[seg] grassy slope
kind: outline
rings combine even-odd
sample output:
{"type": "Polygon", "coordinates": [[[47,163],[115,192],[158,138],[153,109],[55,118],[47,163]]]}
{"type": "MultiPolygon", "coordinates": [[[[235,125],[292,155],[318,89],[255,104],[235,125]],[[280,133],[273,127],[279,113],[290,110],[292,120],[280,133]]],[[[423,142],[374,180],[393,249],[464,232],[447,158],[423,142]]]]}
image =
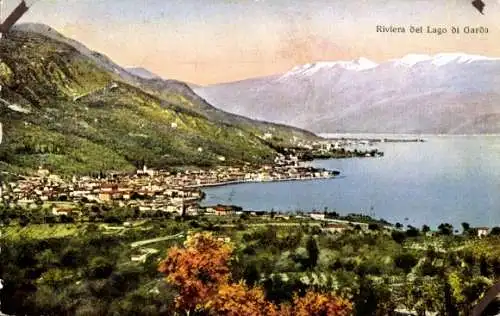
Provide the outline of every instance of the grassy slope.
{"type": "Polygon", "coordinates": [[[106,70],[116,78],[132,85],[140,87],[149,93],[154,95],[162,99],[162,103],[174,103],[191,110],[213,121],[236,126],[255,135],[262,136],[267,133],[271,133],[275,136],[271,142],[274,145],[289,145],[291,141],[294,137],[300,139],[318,139],[318,137],[311,132],[289,126],[253,120],[245,117],[223,111],[214,107],[199,96],[185,83],[175,80],[167,80],[159,79],[147,80],[129,73],[127,70],[113,62],[110,58],[100,53],[91,50],[80,43],[71,39],[65,37],[47,25],[32,23],[25,23],[14,26],[16,29],[42,34],[47,37],[74,47],[78,52],[92,60],[101,68],[106,70]]]}
{"type": "Polygon", "coordinates": [[[151,79],[139,79],[138,84],[146,90],[168,101],[178,103],[212,120],[222,122],[228,124],[235,125],[246,131],[262,136],[266,133],[270,133],[274,136],[272,142],[278,145],[289,145],[293,138],[313,140],[320,138],[309,131],[285,125],[254,120],[238,115],[226,112],[216,108],[211,105],[205,100],[199,96],[185,83],[173,80],[151,79]]]}
{"type": "Polygon", "coordinates": [[[176,94],[168,102],[124,82],[119,82],[118,87],[105,93],[93,93],[74,102],[73,97],[104,87],[117,79],[115,75],[97,66],[93,60],[81,54],[71,46],[32,32],[13,31],[0,41],[0,83],[3,87],[0,97],[32,111],[28,114],[13,111],[0,103],[0,114],[4,128],[4,141],[0,147],[0,168],[20,167],[24,170],[34,169],[42,162],[55,171],[69,173],[102,170],[132,170],[134,162],[143,159],[151,166],[190,165],[209,165],[217,163],[219,155],[225,156],[228,163],[252,162],[257,163],[268,160],[274,155],[274,151],[248,130],[218,121],[212,121],[192,110],[183,102],[175,102],[176,94]],[[170,128],[175,121],[177,128],[170,128]],[[199,152],[197,147],[202,147],[203,151],[199,152]]]}

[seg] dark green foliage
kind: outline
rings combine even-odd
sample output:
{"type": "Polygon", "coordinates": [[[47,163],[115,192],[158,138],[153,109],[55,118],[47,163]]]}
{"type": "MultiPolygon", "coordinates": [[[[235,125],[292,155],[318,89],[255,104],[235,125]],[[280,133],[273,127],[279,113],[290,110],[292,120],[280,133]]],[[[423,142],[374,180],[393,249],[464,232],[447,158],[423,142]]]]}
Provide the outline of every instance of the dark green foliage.
{"type": "Polygon", "coordinates": [[[304,294],[306,289],[309,288],[303,282],[296,278],[291,279],[286,282],[283,281],[280,276],[274,276],[269,278],[263,282],[263,285],[267,298],[272,301],[278,303],[286,301],[291,301],[293,293],[304,294]]]}
{"type": "MultiPolygon", "coordinates": [[[[42,240],[26,239],[4,240],[2,246],[2,256],[0,256],[0,274],[6,285],[0,293],[3,312],[13,315],[125,315],[137,313],[141,315],[167,315],[174,302],[175,290],[165,285],[157,271],[158,256],[154,255],[150,256],[144,265],[131,264],[129,243],[135,239],[129,235],[124,236],[102,235],[92,224],[87,231],[93,233],[68,237],[42,240]],[[153,295],[150,291],[156,288],[160,291],[153,295]],[[137,302],[142,305],[134,306],[137,302]]],[[[163,233],[168,233],[166,229],[163,233]]]]}
{"type": "Polygon", "coordinates": [[[459,315],[459,312],[457,307],[455,303],[454,305],[452,290],[450,285],[449,282],[444,282],[444,301],[446,316],[454,316],[459,315]]]}
{"type": "Polygon", "coordinates": [[[403,253],[399,255],[397,255],[394,259],[395,266],[401,269],[407,274],[411,271],[411,270],[418,262],[418,260],[413,254],[409,253],[403,253]]]}
{"type": "MultiPolygon", "coordinates": [[[[187,231],[198,225],[201,231],[210,225],[221,228],[217,235],[230,237],[235,247],[230,266],[232,282],[243,281],[249,285],[262,286],[268,298],[279,303],[289,301],[294,290],[303,293],[308,289],[337,293],[348,297],[353,301],[356,315],[391,315],[396,308],[416,310],[419,314],[434,312],[444,316],[446,307],[451,312],[463,312],[500,274],[500,262],[496,253],[490,253],[498,241],[496,237],[473,238],[466,236],[428,236],[407,237],[406,232],[389,229],[348,231],[341,234],[315,234],[311,225],[295,225],[253,226],[254,217],[244,220],[240,217],[220,218],[197,216],[177,221],[173,219],[151,218],[144,224],[121,233],[107,231],[98,224],[53,224],[57,227],[81,225],[78,233],[70,237],[39,239],[28,238],[6,239],[0,258],[0,273],[6,284],[0,295],[4,313],[19,315],[169,315],[177,291],[167,285],[157,270],[158,259],[165,256],[165,249],[182,243],[182,239],[151,244],[139,249],[130,247],[131,242],[187,231]],[[143,264],[129,259],[148,247],[160,250],[158,254],[149,255],[143,264]],[[224,224],[245,225],[244,232],[224,224]],[[476,243],[481,243],[485,249],[475,248],[476,243]]],[[[101,207],[92,211],[119,216],[121,212],[133,217],[134,210],[101,207]]],[[[13,210],[17,221],[21,210],[13,210]]]]}
{"type": "Polygon", "coordinates": [[[443,223],[438,226],[439,233],[442,235],[452,235],[453,233],[453,226],[451,224],[445,223],[443,223]]]}
{"type": "Polygon", "coordinates": [[[256,265],[252,262],[250,264],[246,266],[243,275],[243,279],[245,280],[246,284],[250,286],[254,286],[260,279],[260,274],[258,269],[256,265]]]}
{"type": "Polygon", "coordinates": [[[243,220],[248,220],[250,217],[248,212],[242,212],[241,216],[240,214],[240,219],[243,220]]]}
{"type": "Polygon", "coordinates": [[[63,223],[71,223],[75,222],[75,219],[71,216],[69,216],[64,214],[60,216],[60,222],[63,223]]]}
{"type": "Polygon", "coordinates": [[[406,234],[404,232],[398,231],[392,231],[391,234],[391,238],[392,236],[393,240],[399,244],[401,244],[405,241],[406,237],[406,234]]]}
{"type": "Polygon", "coordinates": [[[465,287],[464,292],[465,300],[468,302],[473,302],[477,300],[481,295],[483,293],[490,287],[490,284],[485,280],[482,278],[473,278],[469,284],[465,287]]]}
{"type": "Polygon", "coordinates": [[[346,265],[345,266],[346,270],[351,270],[356,272],[359,276],[363,277],[368,275],[377,276],[383,275],[385,268],[385,266],[379,262],[375,262],[367,260],[358,264],[357,266],[351,262],[346,265]]]}
{"type": "Polygon", "coordinates": [[[492,272],[490,268],[490,264],[485,256],[481,256],[480,259],[480,264],[479,268],[480,272],[480,275],[486,277],[491,277],[492,273],[492,272]]]}
{"type": "Polygon", "coordinates": [[[368,229],[371,230],[380,230],[380,225],[379,225],[376,223],[371,223],[368,225],[368,229]]]}
{"type": "Polygon", "coordinates": [[[243,253],[246,255],[250,255],[251,256],[256,254],[256,250],[250,245],[248,246],[247,246],[243,249],[243,253]]]}
{"type": "Polygon", "coordinates": [[[313,235],[318,235],[322,233],[322,232],[321,228],[317,226],[312,226],[314,227],[311,227],[310,233],[313,235]]]}
{"type": "Polygon", "coordinates": [[[193,220],[189,222],[190,227],[195,228],[199,228],[200,226],[200,225],[197,221],[193,220]]]}
{"type": "Polygon", "coordinates": [[[30,221],[30,219],[25,215],[21,215],[19,219],[19,225],[22,227],[24,227],[28,225],[30,221]]]}
{"type": "Polygon", "coordinates": [[[495,236],[499,236],[500,234],[500,227],[493,227],[490,232],[490,235],[495,236]]]}
{"type": "Polygon", "coordinates": [[[408,226],[408,228],[406,232],[406,236],[409,237],[418,237],[420,233],[418,229],[412,226],[408,226]]]}
{"type": "Polygon", "coordinates": [[[430,232],[430,227],[427,225],[423,225],[422,227],[422,231],[423,233],[427,233],[430,232]]]}
{"type": "Polygon", "coordinates": [[[465,222],[464,222],[462,223],[461,223],[463,234],[467,234],[471,228],[469,223],[465,222]]]}
{"type": "Polygon", "coordinates": [[[314,268],[317,264],[318,259],[319,255],[319,249],[316,240],[311,235],[307,240],[306,244],[306,248],[308,256],[307,268],[314,268]]]}
{"type": "Polygon", "coordinates": [[[354,302],[354,315],[359,316],[372,316],[376,315],[377,310],[377,306],[379,302],[379,299],[376,292],[375,285],[371,280],[364,278],[360,281],[360,292],[357,296],[356,300],[354,302]]]}
{"type": "Polygon", "coordinates": [[[94,257],[89,263],[88,267],[86,268],[88,269],[87,274],[89,278],[94,278],[99,279],[106,278],[112,274],[114,266],[112,262],[106,258],[102,257],[94,257]]]}

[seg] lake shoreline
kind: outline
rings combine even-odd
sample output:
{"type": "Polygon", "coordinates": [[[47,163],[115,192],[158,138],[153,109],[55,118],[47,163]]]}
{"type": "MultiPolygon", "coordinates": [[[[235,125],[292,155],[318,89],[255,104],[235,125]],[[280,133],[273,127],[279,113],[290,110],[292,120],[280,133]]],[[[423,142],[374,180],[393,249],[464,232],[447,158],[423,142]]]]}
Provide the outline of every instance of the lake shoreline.
{"type": "Polygon", "coordinates": [[[371,143],[413,143],[426,142],[426,140],[422,138],[402,139],[389,138],[363,137],[359,136],[361,137],[324,137],[325,139],[335,141],[367,141],[371,143]]]}
{"type": "Polygon", "coordinates": [[[342,171],[339,178],[343,181],[311,181],[307,182],[295,181],[293,185],[276,183],[272,185],[261,186],[257,184],[227,187],[208,187],[202,190],[205,194],[203,205],[232,204],[248,209],[286,211],[300,210],[307,211],[327,208],[343,214],[352,213],[362,213],[385,219],[394,223],[398,222],[419,227],[424,224],[437,225],[447,221],[458,228],[463,221],[475,226],[500,225],[500,215],[497,210],[500,203],[500,198],[497,193],[500,176],[500,164],[497,158],[500,151],[500,136],[489,136],[483,137],[430,137],[423,143],[380,143],[381,150],[385,153],[384,159],[315,159],[305,164],[314,168],[342,171]],[[483,182],[483,186],[476,185],[483,182]]]}
{"type": "Polygon", "coordinates": [[[199,189],[208,188],[220,187],[239,184],[250,183],[271,183],[276,182],[295,181],[299,182],[300,181],[304,181],[321,180],[339,178],[339,175],[328,175],[330,176],[308,177],[297,177],[281,179],[257,179],[239,180],[215,183],[186,186],[189,188],[201,188],[199,189]]]}

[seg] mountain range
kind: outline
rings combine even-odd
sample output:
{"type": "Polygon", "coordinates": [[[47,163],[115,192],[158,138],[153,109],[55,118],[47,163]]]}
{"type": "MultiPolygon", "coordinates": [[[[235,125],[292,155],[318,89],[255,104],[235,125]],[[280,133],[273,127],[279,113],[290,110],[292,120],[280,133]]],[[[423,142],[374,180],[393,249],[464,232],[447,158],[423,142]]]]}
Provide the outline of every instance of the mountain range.
{"type": "Polygon", "coordinates": [[[319,139],[316,135],[307,131],[282,125],[253,120],[219,110],[208,103],[183,82],[158,78],[143,78],[128,71],[104,55],[89,49],[79,42],[65,37],[47,25],[39,24],[19,24],[4,36],[0,42],[0,118],[3,128],[3,138],[0,147],[0,169],[21,172],[35,171],[40,165],[58,173],[89,173],[106,170],[125,171],[133,170],[144,163],[151,167],[164,168],[183,166],[209,166],[219,164],[263,163],[271,161],[281,147],[299,139],[319,139]],[[270,133],[273,137],[264,141],[263,136],[270,133]]]}
{"type": "Polygon", "coordinates": [[[257,119],[265,119],[273,122],[289,124],[319,133],[353,132],[368,133],[399,133],[464,134],[500,133],[500,59],[460,53],[445,53],[434,55],[413,54],[378,64],[365,58],[352,61],[319,62],[298,66],[282,74],[196,88],[195,92],[212,104],[224,110],[257,119]]]}

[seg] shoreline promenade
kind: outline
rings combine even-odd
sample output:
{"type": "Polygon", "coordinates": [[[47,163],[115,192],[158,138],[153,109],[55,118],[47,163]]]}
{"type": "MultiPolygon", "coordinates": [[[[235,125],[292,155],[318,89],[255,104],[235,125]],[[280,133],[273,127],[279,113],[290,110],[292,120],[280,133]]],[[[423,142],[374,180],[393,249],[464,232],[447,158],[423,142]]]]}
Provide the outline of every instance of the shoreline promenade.
{"type": "Polygon", "coordinates": [[[312,176],[296,177],[286,178],[264,179],[246,179],[220,182],[203,184],[185,186],[188,188],[197,188],[214,187],[232,185],[236,184],[251,183],[275,182],[292,181],[301,181],[320,180],[338,178],[338,174],[337,176],[332,174],[327,176],[312,176]]]}

